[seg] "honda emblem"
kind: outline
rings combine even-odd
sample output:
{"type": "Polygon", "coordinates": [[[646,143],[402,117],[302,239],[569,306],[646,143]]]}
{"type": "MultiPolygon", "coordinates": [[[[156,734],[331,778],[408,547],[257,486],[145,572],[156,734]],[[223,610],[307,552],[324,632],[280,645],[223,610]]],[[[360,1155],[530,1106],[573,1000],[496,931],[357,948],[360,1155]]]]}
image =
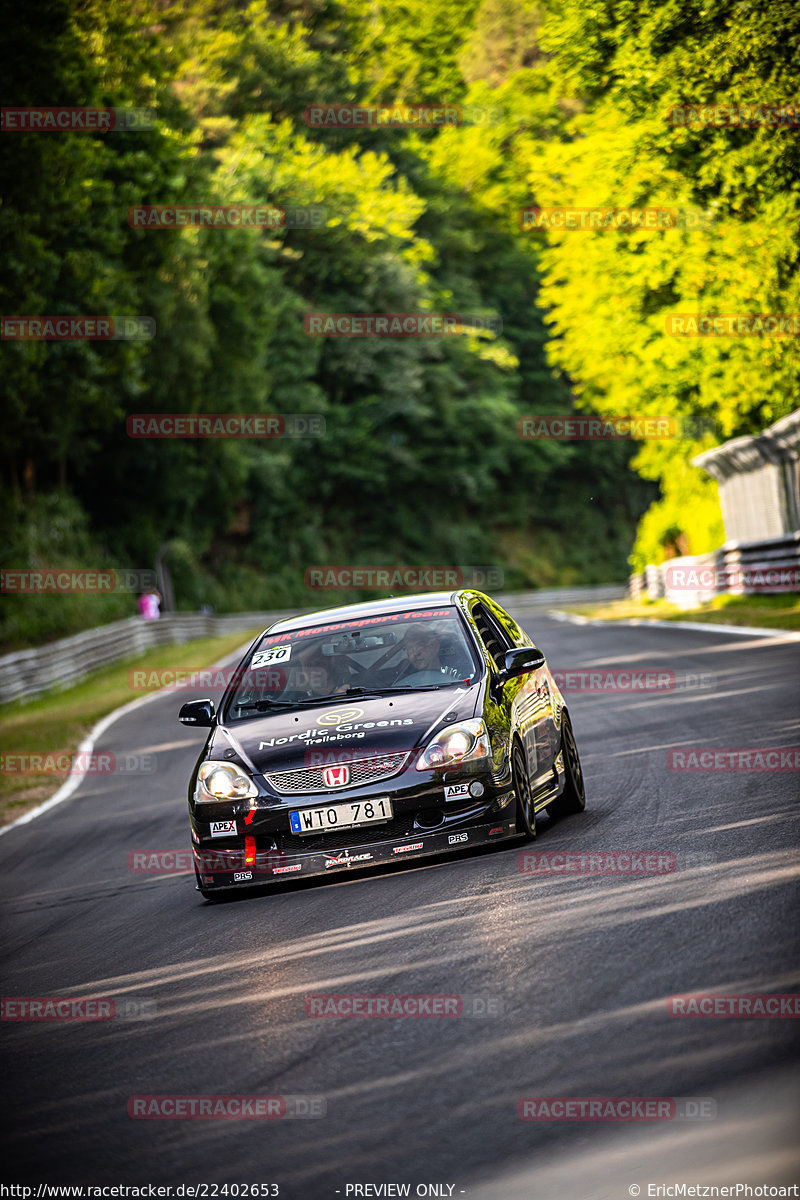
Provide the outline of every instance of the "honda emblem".
{"type": "Polygon", "coordinates": [[[345,765],[326,767],[323,773],[325,785],[329,787],[344,787],[349,781],[349,767],[345,765]]]}

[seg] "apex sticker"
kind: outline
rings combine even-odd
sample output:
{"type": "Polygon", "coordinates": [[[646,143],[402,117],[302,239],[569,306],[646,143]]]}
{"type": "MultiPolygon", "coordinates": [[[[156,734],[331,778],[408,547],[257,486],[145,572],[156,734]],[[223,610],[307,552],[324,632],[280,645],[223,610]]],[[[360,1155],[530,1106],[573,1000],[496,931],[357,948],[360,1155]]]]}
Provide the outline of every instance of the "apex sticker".
{"type": "Polygon", "coordinates": [[[236,819],[222,821],[212,822],[210,827],[211,837],[220,837],[235,836],[237,832],[236,819]]]}
{"type": "Polygon", "coordinates": [[[469,786],[467,782],[451,785],[446,785],[444,790],[445,794],[445,801],[456,799],[468,799],[470,795],[469,790],[469,786]]]}

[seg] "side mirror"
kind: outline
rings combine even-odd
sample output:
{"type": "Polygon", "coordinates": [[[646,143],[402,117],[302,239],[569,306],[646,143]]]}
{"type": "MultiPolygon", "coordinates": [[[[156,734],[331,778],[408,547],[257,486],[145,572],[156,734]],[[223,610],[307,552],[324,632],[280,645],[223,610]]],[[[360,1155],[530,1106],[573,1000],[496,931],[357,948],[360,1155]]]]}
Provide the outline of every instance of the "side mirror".
{"type": "Polygon", "coordinates": [[[534,671],[545,665],[545,655],[535,647],[523,647],[513,649],[506,652],[504,662],[504,678],[510,678],[534,671]]]}
{"type": "Polygon", "coordinates": [[[203,699],[187,702],[181,707],[178,720],[183,724],[199,727],[212,727],[215,720],[215,709],[214,702],[210,699],[203,699]]]}

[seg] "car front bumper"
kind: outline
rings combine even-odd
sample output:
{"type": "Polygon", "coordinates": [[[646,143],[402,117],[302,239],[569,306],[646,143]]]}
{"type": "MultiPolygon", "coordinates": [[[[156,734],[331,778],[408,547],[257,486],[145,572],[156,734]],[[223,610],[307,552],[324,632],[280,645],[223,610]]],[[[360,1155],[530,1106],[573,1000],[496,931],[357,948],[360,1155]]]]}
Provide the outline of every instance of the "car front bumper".
{"type": "Polygon", "coordinates": [[[200,886],[206,891],[255,886],[314,876],[330,876],[342,871],[431,856],[516,837],[514,791],[508,790],[486,802],[443,814],[435,828],[426,828],[417,821],[425,818],[425,809],[381,825],[362,826],[303,837],[283,834],[271,835],[262,829],[261,834],[226,840],[224,845],[216,845],[194,833],[193,855],[200,886]]]}

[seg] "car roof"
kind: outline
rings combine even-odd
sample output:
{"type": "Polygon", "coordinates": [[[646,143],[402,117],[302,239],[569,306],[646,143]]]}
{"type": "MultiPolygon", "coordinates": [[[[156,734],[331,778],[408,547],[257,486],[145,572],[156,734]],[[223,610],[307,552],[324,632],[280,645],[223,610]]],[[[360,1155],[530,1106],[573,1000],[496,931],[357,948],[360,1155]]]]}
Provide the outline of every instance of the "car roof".
{"type": "Polygon", "coordinates": [[[408,611],[422,611],[456,606],[462,598],[482,595],[474,590],[461,589],[453,592],[437,592],[394,597],[336,607],[303,614],[296,617],[281,620],[269,627],[269,633],[284,632],[342,621],[387,615],[408,611]]]}

